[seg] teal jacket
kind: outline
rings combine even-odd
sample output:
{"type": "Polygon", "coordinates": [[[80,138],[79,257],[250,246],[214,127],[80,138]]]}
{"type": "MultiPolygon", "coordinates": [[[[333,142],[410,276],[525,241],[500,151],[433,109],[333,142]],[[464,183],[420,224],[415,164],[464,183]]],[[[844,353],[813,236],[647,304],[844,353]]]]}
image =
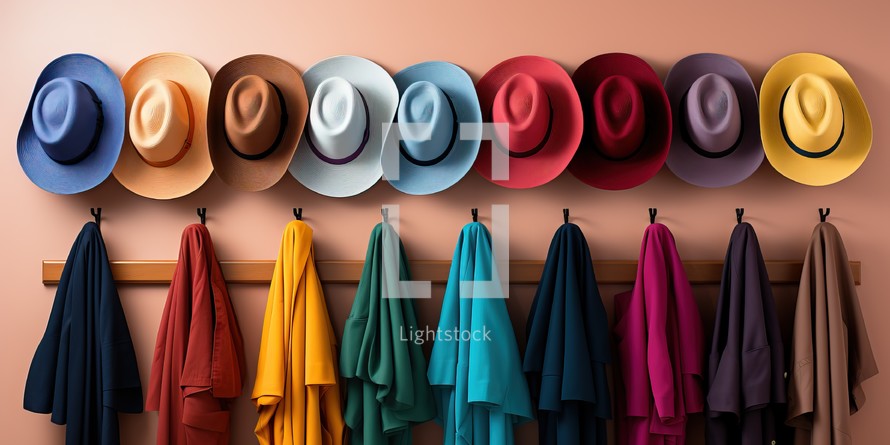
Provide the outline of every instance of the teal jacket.
{"type": "Polygon", "coordinates": [[[436,341],[433,346],[428,375],[437,406],[437,420],[444,428],[444,444],[507,445],[514,443],[513,428],[517,424],[533,420],[533,409],[514,333],[500,285],[485,285],[477,282],[484,281],[500,282],[492,260],[491,236],[483,224],[474,222],[465,226],[461,232],[454,254],[442,306],[436,341]],[[465,292],[471,289],[475,292],[471,299],[465,292]]]}

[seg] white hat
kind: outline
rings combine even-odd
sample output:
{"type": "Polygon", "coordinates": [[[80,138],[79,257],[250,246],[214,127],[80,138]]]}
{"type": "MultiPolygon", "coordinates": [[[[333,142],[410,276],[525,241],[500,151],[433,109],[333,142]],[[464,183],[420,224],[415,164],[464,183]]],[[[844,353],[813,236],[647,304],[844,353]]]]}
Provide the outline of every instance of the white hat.
{"type": "Polygon", "coordinates": [[[303,185],[320,194],[333,197],[345,197],[357,195],[373,186],[382,176],[381,158],[383,135],[383,124],[390,124],[393,120],[399,99],[398,91],[392,78],[383,68],[367,59],[353,56],[336,56],[316,63],[304,72],[303,79],[310,102],[308,121],[289,169],[290,173],[303,185]]]}

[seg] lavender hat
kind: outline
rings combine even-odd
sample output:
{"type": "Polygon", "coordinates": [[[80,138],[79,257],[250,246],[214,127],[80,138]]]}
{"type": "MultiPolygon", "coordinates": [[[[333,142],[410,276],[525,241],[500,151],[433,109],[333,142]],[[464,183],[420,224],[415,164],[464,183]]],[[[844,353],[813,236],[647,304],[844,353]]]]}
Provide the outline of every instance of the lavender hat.
{"type": "Polygon", "coordinates": [[[703,187],[724,187],[736,184],[749,177],[760,165],[765,155],[760,136],[757,90],[745,69],[735,60],[724,55],[702,53],[689,56],[677,62],[670,71],[665,81],[665,89],[671,104],[674,126],[671,146],[666,163],[674,174],[688,183],[703,187]]]}

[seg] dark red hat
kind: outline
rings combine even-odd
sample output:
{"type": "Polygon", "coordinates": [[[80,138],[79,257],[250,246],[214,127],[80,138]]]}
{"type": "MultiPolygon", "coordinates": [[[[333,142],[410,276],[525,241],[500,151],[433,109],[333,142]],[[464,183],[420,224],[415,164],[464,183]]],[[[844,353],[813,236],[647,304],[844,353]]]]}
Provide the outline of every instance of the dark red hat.
{"type": "Polygon", "coordinates": [[[535,56],[521,56],[504,61],[489,70],[478,82],[476,86],[484,122],[509,124],[505,131],[495,131],[490,140],[482,142],[474,167],[483,177],[496,184],[510,188],[530,188],[544,184],[554,179],[565,170],[578,147],[583,129],[583,116],[577,93],[567,72],[552,60],[535,56]],[[492,157],[493,146],[504,154],[509,178],[505,180],[498,179],[499,174],[493,174],[492,157]]]}
{"type": "Polygon", "coordinates": [[[584,114],[584,134],[579,148],[569,166],[570,172],[583,182],[593,187],[610,190],[622,190],[638,186],[653,177],[664,164],[669,150],[671,138],[671,110],[669,101],[658,75],[645,61],[633,55],[621,53],[609,53],[589,59],[576,69],[572,78],[580,98],[584,114]]]}

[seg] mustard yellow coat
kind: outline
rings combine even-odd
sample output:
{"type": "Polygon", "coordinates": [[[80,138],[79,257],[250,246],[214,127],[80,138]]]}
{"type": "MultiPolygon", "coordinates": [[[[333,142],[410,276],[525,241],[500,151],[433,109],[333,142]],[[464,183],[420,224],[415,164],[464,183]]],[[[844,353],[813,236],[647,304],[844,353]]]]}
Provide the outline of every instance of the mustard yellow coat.
{"type": "Polygon", "coordinates": [[[283,235],[267,302],[256,377],[252,398],[260,416],[254,431],[261,445],[300,444],[343,445],[345,430],[337,377],[336,356],[336,340],[329,317],[320,281],[315,267],[311,228],[301,221],[293,221],[288,224],[283,235]]]}

